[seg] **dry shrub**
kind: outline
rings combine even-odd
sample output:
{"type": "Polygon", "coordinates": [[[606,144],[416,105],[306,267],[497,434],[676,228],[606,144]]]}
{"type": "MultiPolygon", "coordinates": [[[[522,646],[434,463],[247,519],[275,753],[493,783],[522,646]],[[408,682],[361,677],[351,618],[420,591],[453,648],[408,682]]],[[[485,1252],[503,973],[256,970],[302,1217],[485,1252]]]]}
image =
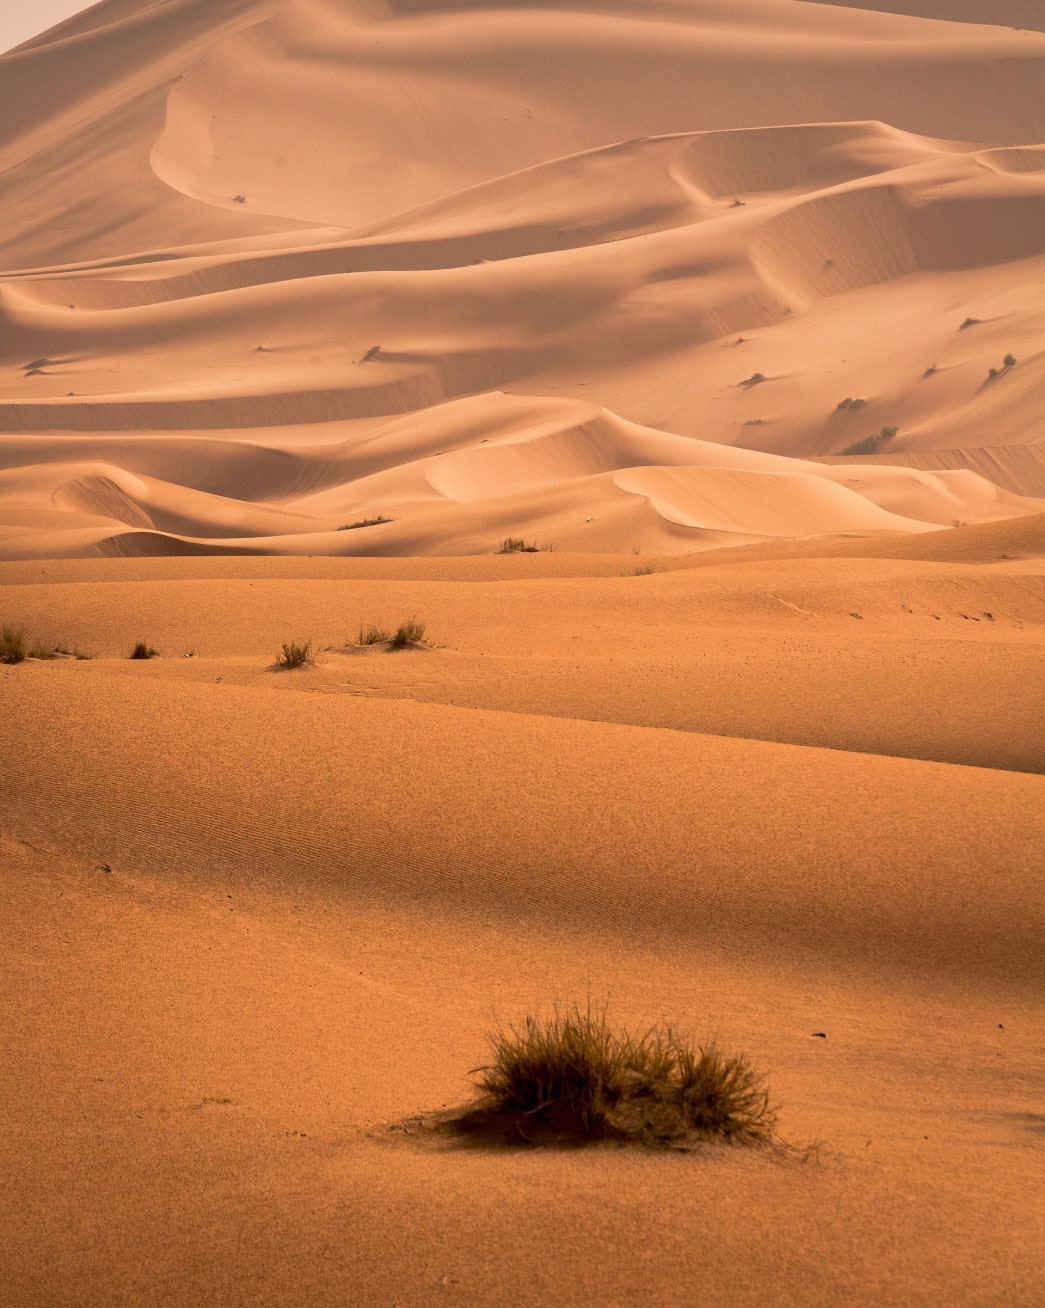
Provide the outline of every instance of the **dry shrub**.
{"type": "Polygon", "coordinates": [[[23,661],[27,655],[25,640],[23,632],[16,628],[5,626],[0,631],[0,664],[15,664],[23,661]]]}
{"type": "Polygon", "coordinates": [[[426,624],[412,616],[400,624],[391,639],[392,648],[401,649],[413,645],[417,645],[423,642],[426,630],[426,624]]]}
{"type": "Polygon", "coordinates": [[[670,1025],[658,1024],[638,1036],[609,1027],[605,1007],[593,1009],[590,1003],[583,1011],[576,1005],[541,1021],[528,1016],[523,1027],[500,1030],[490,1038],[493,1062],[475,1071],[484,1111],[513,1117],[524,1138],[528,1123],[566,1135],[588,1138],[609,1136],[651,1144],[669,1144],[716,1137],[740,1143],[769,1142],[776,1121],[764,1080],[742,1056],[725,1056],[713,1043],[694,1049],[680,1039],[670,1025]]]}
{"type": "Polygon", "coordinates": [[[311,641],[300,643],[291,641],[282,643],[282,652],[277,658],[274,665],[278,670],[290,669],[314,664],[315,658],[313,653],[311,641]]]}

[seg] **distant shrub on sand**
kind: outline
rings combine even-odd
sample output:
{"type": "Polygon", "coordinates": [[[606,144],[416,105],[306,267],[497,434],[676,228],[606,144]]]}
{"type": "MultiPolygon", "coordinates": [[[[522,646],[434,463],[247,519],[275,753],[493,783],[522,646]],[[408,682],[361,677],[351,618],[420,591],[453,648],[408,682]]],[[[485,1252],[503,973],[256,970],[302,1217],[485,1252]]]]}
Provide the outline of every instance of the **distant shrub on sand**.
{"type": "Polygon", "coordinates": [[[621,1138],[655,1145],[718,1137],[744,1143],[769,1142],[776,1120],[763,1079],[742,1056],[727,1057],[712,1044],[694,1049],[680,1039],[669,1025],[659,1023],[638,1036],[609,1027],[605,1007],[593,1009],[590,1003],[583,1011],[576,1005],[542,1021],[527,1016],[524,1027],[498,1031],[489,1038],[493,1062],[475,1070],[484,1110],[514,1117],[517,1130],[525,1139],[534,1128],[568,1136],[621,1138]]]}
{"type": "Polygon", "coordinates": [[[1002,375],[1016,365],[1017,361],[1014,355],[1010,353],[1004,356],[1001,368],[990,367],[988,371],[988,377],[992,379],[1002,375]]]}
{"type": "Polygon", "coordinates": [[[836,409],[841,410],[851,409],[856,410],[862,409],[866,405],[866,401],[862,398],[854,398],[846,397],[836,405],[836,409]]]}
{"type": "Polygon", "coordinates": [[[159,652],[144,641],[139,641],[135,645],[129,657],[132,660],[145,660],[154,658],[159,656],[159,652]]]}
{"type": "Polygon", "coordinates": [[[518,552],[539,552],[536,542],[528,546],[523,539],[510,536],[502,540],[500,548],[498,552],[502,554],[506,554],[518,552]]]}
{"type": "Polygon", "coordinates": [[[966,317],[960,325],[959,330],[964,330],[972,326],[981,324],[981,322],[978,318],[972,317],[966,317]]]}
{"type": "Polygon", "coordinates": [[[22,631],[13,627],[5,626],[0,631],[0,664],[8,664],[12,665],[24,661],[27,655],[25,640],[22,631]]]}
{"type": "Polygon", "coordinates": [[[842,449],[839,453],[845,456],[872,455],[884,444],[897,434],[898,427],[882,427],[879,432],[864,438],[842,449]]]}
{"type": "Polygon", "coordinates": [[[391,639],[392,648],[400,649],[420,644],[424,639],[427,625],[412,616],[400,623],[391,639]]]}
{"type": "Polygon", "coordinates": [[[361,646],[370,646],[386,642],[390,639],[390,633],[384,629],[373,624],[367,625],[360,625],[357,644],[361,646]]]}
{"type": "Polygon", "coordinates": [[[746,388],[751,388],[765,381],[765,376],[759,372],[755,372],[749,377],[740,382],[739,385],[746,388]]]}
{"type": "Polygon", "coordinates": [[[339,526],[336,530],[341,531],[353,530],[388,523],[394,520],[381,515],[378,515],[371,518],[365,518],[339,526]]]}
{"type": "Polygon", "coordinates": [[[311,641],[300,643],[291,641],[282,643],[282,651],[275,661],[274,667],[278,669],[290,669],[314,664],[315,658],[313,653],[311,641]]]}

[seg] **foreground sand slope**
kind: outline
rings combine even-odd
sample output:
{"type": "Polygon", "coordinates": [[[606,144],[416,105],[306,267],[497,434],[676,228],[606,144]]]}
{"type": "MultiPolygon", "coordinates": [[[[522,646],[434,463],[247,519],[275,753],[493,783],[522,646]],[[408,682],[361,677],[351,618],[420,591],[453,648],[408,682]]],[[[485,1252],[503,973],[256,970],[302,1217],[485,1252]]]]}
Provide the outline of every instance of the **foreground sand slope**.
{"type": "Polygon", "coordinates": [[[962,22],[778,0],[528,7],[239,0],[218,8],[182,0],[160,8],[106,5],[4,59],[5,242],[0,252],[0,512],[3,558],[123,552],[476,553],[519,531],[566,550],[676,552],[779,537],[914,530],[1040,511],[1045,259],[1045,33],[962,22]],[[851,449],[899,461],[888,473],[855,467],[819,485],[804,460],[851,449]],[[336,528],[381,517],[393,520],[349,541],[336,528]],[[197,493],[219,479],[217,499],[197,493]]]}
{"type": "MultiPolygon", "coordinates": [[[[36,628],[50,617],[101,656],[89,662],[29,662],[0,670],[0,822],[5,894],[3,1275],[11,1304],[376,1304],[678,1301],[680,1292],[706,1303],[1033,1304],[1038,1297],[1032,1193],[1040,1156],[1043,777],[1002,769],[1035,766],[1043,621],[1040,558],[1026,520],[906,538],[908,558],[762,558],[768,546],[704,556],[660,575],[586,577],[584,556],[425,560],[125,560],[3,565],[3,611],[36,628]],[[590,991],[635,1024],[665,1015],[752,1056],[770,1075],[785,1140],[821,1144],[813,1157],[713,1149],[687,1156],[448,1147],[410,1119],[465,1101],[491,1025],[590,991]],[[392,654],[323,654],[316,669],[268,671],[278,638],[323,634],[410,609],[429,617],[446,647],[392,654]],[[749,711],[783,739],[792,696],[828,749],[729,736],[749,711]],[[958,747],[991,768],[886,756],[919,742],[937,758],[958,747]],[[115,657],[144,635],[170,655],[144,664],[115,657]],[[846,752],[850,730],[882,753],[846,752]],[[177,657],[188,628],[200,642],[194,658],[177,657]]],[[[845,547],[897,553],[899,541],[845,547]]]]}

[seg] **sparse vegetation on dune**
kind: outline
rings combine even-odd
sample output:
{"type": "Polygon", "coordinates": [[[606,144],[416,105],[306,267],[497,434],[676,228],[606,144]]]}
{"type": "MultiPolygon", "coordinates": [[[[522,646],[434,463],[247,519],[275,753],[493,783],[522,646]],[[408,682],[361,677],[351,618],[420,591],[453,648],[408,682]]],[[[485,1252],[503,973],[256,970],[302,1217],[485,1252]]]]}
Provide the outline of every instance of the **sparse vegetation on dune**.
{"type": "Polygon", "coordinates": [[[27,652],[24,635],[21,630],[6,625],[0,631],[0,663],[12,665],[23,661],[27,657],[27,652]]]}
{"type": "Polygon", "coordinates": [[[882,427],[879,432],[866,437],[843,448],[839,453],[845,456],[857,456],[874,454],[884,444],[890,440],[896,435],[899,427],[891,426],[882,427]]]}
{"type": "Polygon", "coordinates": [[[360,647],[370,647],[378,645],[386,645],[391,649],[401,649],[420,646],[425,643],[426,624],[413,615],[400,623],[392,634],[385,628],[376,624],[361,624],[357,636],[356,645],[360,647]]]}
{"type": "Polygon", "coordinates": [[[159,652],[145,641],[139,641],[135,645],[129,657],[132,660],[148,660],[159,656],[159,652]]]}
{"type": "Polygon", "coordinates": [[[361,646],[370,646],[386,642],[390,639],[390,633],[384,629],[374,624],[366,625],[361,624],[356,643],[361,646]]]}
{"type": "Polygon", "coordinates": [[[391,639],[392,648],[400,649],[421,644],[424,640],[426,629],[426,624],[413,616],[400,623],[391,639]]]}
{"type": "Polygon", "coordinates": [[[533,553],[540,552],[536,542],[529,545],[526,544],[523,538],[508,536],[502,540],[500,548],[498,552],[502,554],[516,553],[521,552],[533,553]]]}
{"type": "Polygon", "coordinates": [[[28,645],[23,630],[5,626],[0,632],[0,664],[15,664],[27,659],[47,661],[63,658],[73,658],[83,661],[88,660],[90,656],[75,646],[70,647],[57,642],[49,642],[36,638],[28,645]]]}
{"type": "Polygon", "coordinates": [[[582,1010],[577,1004],[542,1021],[529,1016],[522,1027],[498,1030],[490,1039],[493,1062],[474,1071],[481,1096],[480,1111],[514,1117],[516,1128],[525,1140],[535,1130],[582,1138],[614,1137],[649,1144],[679,1144],[691,1140],[719,1138],[739,1143],[768,1142],[776,1121],[763,1076],[755,1072],[743,1056],[724,1056],[713,1043],[695,1049],[680,1039],[672,1027],[660,1022],[638,1036],[609,1027],[605,1006],[594,1009],[590,1003],[582,1010]]]}
{"type": "Polygon", "coordinates": [[[388,523],[394,520],[382,515],[377,515],[373,517],[368,517],[349,523],[343,524],[336,529],[339,531],[345,531],[358,529],[388,523]]]}
{"type": "Polygon", "coordinates": [[[1016,365],[1017,361],[1014,355],[1009,353],[1004,356],[1001,368],[990,367],[988,374],[989,378],[994,378],[1008,371],[1016,365]]]}
{"type": "Polygon", "coordinates": [[[275,661],[274,667],[281,670],[291,669],[314,664],[315,662],[311,641],[300,643],[291,641],[283,643],[281,653],[275,661]]]}

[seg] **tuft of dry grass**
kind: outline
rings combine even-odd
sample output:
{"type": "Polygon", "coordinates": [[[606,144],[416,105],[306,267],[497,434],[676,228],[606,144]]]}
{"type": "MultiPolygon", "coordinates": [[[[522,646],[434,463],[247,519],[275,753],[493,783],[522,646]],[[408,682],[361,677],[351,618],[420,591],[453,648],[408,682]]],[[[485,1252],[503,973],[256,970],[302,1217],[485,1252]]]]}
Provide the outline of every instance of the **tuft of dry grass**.
{"type": "Polygon", "coordinates": [[[145,641],[139,641],[135,645],[129,657],[132,660],[147,660],[159,656],[159,652],[145,641]]]}
{"type": "Polygon", "coordinates": [[[390,641],[393,648],[400,649],[419,644],[423,642],[426,630],[426,624],[412,616],[400,623],[390,641]]]}
{"type": "Polygon", "coordinates": [[[605,1006],[594,1009],[590,1003],[584,1008],[557,1009],[544,1021],[527,1016],[524,1026],[498,1030],[490,1039],[493,1062],[474,1071],[485,1111],[513,1116],[524,1139],[526,1122],[580,1138],[613,1137],[650,1144],[680,1144],[690,1140],[721,1138],[737,1143],[764,1143],[771,1140],[776,1117],[763,1079],[742,1056],[725,1056],[714,1043],[694,1049],[679,1038],[672,1026],[660,1022],[638,1036],[609,1027],[605,1006]]]}
{"type": "Polygon", "coordinates": [[[274,667],[281,670],[295,668],[315,664],[311,641],[300,643],[290,641],[282,643],[282,651],[275,661],[274,667]]]}
{"type": "Polygon", "coordinates": [[[356,645],[363,646],[370,646],[387,642],[390,638],[390,632],[374,624],[366,625],[360,624],[356,645]]]}
{"type": "Polygon", "coordinates": [[[16,664],[26,659],[27,653],[24,635],[20,629],[4,626],[0,631],[0,664],[16,664]]]}

